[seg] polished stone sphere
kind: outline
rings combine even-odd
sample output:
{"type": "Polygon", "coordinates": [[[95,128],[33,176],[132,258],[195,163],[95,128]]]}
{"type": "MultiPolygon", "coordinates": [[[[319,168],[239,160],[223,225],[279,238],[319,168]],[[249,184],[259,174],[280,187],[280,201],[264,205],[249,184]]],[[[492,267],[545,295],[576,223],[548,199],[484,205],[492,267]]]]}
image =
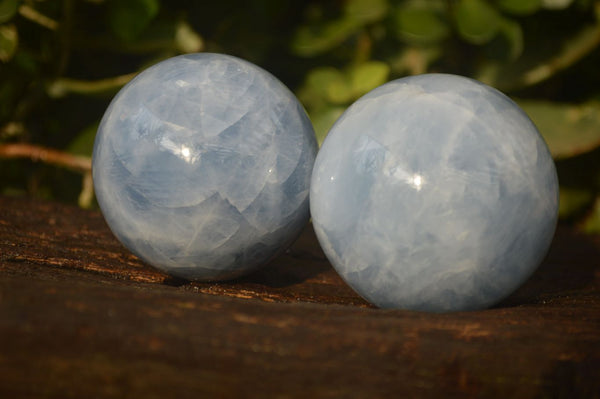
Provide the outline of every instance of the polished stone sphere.
{"type": "Polygon", "coordinates": [[[493,305],[511,293],[529,277],[545,256],[555,232],[558,203],[558,182],[555,167],[547,146],[532,122],[516,104],[497,90],[467,78],[443,74],[427,74],[392,81],[371,91],[353,104],[332,127],[317,157],[311,181],[310,205],[314,228],[325,254],[345,281],[367,300],[380,307],[438,312],[482,309],[493,305]]]}
{"type": "Polygon", "coordinates": [[[109,227],[123,244],[146,262],[175,276],[195,280],[220,280],[240,276],[264,264],[283,250],[296,238],[309,219],[308,197],[311,172],[317,150],[313,128],[303,108],[293,94],[271,74],[252,64],[232,56],[204,53],[178,56],[159,63],[142,72],[116,95],[102,119],[95,141],[93,157],[93,179],[98,202],[109,227]]]}

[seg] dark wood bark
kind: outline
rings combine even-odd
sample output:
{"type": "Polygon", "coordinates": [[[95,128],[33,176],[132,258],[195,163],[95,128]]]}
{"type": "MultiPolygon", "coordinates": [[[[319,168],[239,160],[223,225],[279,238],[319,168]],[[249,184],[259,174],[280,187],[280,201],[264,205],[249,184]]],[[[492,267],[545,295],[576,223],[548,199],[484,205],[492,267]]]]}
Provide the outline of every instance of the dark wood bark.
{"type": "Polygon", "coordinates": [[[251,397],[415,397],[600,397],[600,240],[560,226],[547,259],[525,285],[499,305],[486,311],[440,314],[377,309],[367,304],[342,282],[326,260],[309,226],[293,247],[261,271],[235,281],[219,283],[192,283],[171,278],[139,261],[116,241],[99,213],[54,203],[0,196],[0,398],[27,397],[81,398],[86,397],[251,397]]]}

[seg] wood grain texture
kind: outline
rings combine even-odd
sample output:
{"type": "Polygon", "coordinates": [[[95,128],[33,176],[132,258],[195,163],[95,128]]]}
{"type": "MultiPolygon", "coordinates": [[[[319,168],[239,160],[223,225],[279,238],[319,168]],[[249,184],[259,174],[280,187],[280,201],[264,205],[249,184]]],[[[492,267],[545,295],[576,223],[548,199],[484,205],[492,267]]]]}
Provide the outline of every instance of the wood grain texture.
{"type": "Polygon", "coordinates": [[[600,240],[560,226],[547,259],[526,284],[499,305],[486,311],[440,314],[376,309],[357,296],[335,273],[321,251],[309,226],[293,247],[264,269],[237,281],[218,283],[192,283],[172,278],[140,262],[115,240],[99,213],[54,203],[18,198],[0,197],[0,397],[113,398],[136,397],[238,397],[261,398],[352,397],[365,398],[406,396],[411,397],[600,397],[600,240]]]}

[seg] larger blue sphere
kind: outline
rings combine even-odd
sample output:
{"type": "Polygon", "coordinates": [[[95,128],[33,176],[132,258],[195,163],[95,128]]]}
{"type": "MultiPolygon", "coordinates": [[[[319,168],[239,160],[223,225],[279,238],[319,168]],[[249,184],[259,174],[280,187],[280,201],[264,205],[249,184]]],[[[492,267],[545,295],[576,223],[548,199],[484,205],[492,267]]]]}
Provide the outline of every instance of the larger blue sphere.
{"type": "Polygon", "coordinates": [[[313,170],[310,202],[314,228],[326,255],[343,278],[362,296],[377,306],[439,312],[480,309],[494,304],[512,292],[532,274],[547,252],[555,230],[558,204],[558,183],[554,163],[544,141],[531,121],[515,103],[497,90],[467,78],[442,74],[429,74],[392,81],[372,91],[351,106],[334,125],[323,144],[313,170]]]}
{"type": "Polygon", "coordinates": [[[196,280],[218,280],[236,277],[261,266],[288,246],[297,236],[309,218],[308,199],[310,178],[317,147],[312,126],[304,110],[293,94],[271,74],[253,64],[231,56],[205,53],[174,57],[149,68],[140,74],[120,91],[108,108],[98,130],[93,153],[93,177],[97,198],[105,219],[115,235],[130,250],[148,263],[176,276],[196,280]]]}

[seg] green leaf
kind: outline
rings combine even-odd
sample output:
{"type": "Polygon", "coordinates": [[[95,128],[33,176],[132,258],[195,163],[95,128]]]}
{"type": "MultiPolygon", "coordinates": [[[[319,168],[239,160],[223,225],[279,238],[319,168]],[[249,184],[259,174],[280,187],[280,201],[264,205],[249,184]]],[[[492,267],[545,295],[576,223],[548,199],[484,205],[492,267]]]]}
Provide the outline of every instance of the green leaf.
{"type": "Polygon", "coordinates": [[[307,77],[307,88],[329,102],[339,104],[346,103],[352,99],[352,89],[345,75],[340,71],[332,67],[319,67],[310,71],[307,77]]]}
{"type": "Polygon", "coordinates": [[[346,79],[342,80],[335,80],[331,82],[327,85],[327,95],[326,99],[330,102],[334,104],[344,104],[350,102],[353,98],[353,94],[352,87],[348,81],[346,79]]]}
{"type": "Polygon", "coordinates": [[[99,121],[82,130],[69,144],[67,147],[67,151],[73,154],[86,156],[90,156],[92,155],[95,137],[99,126],[99,121]]]}
{"type": "MultiPolygon", "coordinates": [[[[514,91],[535,85],[546,80],[567,69],[597,49],[600,41],[600,24],[592,25],[582,24],[580,29],[561,32],[561,34],[552,36],[552,40],[540,41],[534,45],[528,47],[515,62],[505,63],[499,68],[486,62],[479,67],[484,69],[477,73],[474,77],[505,92],[514,91]]],[[[548,34],[543,31],[542,36],[548,34]]]]}
{"type": "Polygon", "coordinates": [[[573,1],[574,0],[542,0],[542,7],[548,9],[557,10],[561,10],[566,8],[570,6],[573,1]]]}
{"type": "Polygon", "coordinates": [[[342,18],[315,26],[304,26],[299,28],[294,37],[291,44],[292,51],[298,55],[309,57],[323,53],[333,49],[339,45],[358,30],[360,26],[353,18],[342,18]]]}
{"type": "Polygon", "coordinates": [[[416,46],[414,47],[407,47],[395,57],[390,60],[390,64],[393,72],[397,75],[413,75],[426,73],[430,64],[441,57],[444,52],[440,46],[416,46]]]}
{"type": "Polygon", "coordinates": [[[111,0],[108,4],[109,25],[116,36],[125,41],[132,41],[140,35],[158,13],[159,7],[159,0],[111,0]]]}
{"type": "Polygon", "coordinates": [[[581,214],[592,203],[594,196],[590,189],[572,188],[564,186],[560,188],[559,201],[559,218],[562,220],[574,218],[581,214]]]}
{"type": "Polygon", "coordinates": [[[498,0],[498,4],[499,8],[506,12],[511,13],[517,15],[528,15],[534,13],[540,9],[542,5],[542,0],[498,0]]]}
{"type": "Polygon", "coordinates": [[[345,5],[344,10],[346,15],[351,18],[364,24],[380,20],[386,15],[388,8],[388,4],[387,0],[348,0],[345,5]]]}
{"type": "Polygon", "coordinates": [[[486,1],[482,0],[460,0],[455,9],[454,13],[454,17],[459,34],[467,41],[474,44],[483,44],[489,42],[498,32],[502,18],[498,11],[486,1]]]}
{"type": "Polygon", "coordinates": [[[386,14],[388,7],[387,0],[350,0],[345,3],[344,13],[341,17],[329,21],[301,27],[297,30],[291,44],[291,48],[294,53],[298,55],[308,57],[317,55],[332,50],[337,47],[354,34],[364,25],[382,19],[386,14]]]}
{"type": "Polygon", "coordinates": [[[490,58],[499,59],[505,61],[515,61],[523,52],[524,43],[523,42],[523,33],[520,25],[515,21],[507,19],[503,19],[498,33],[493,40],[488,43],[487,48],[487,53],[490,58]]]}
{"type": "Polygon", "coordinates": [[[326,103],[333,104],[346,104],[376,87],[386,82],[388,76],[391,68],[385,63],[377,61],[368,61],[363,63],[353,66],[343,72],[333,67],[319,67],[312,70],[308,73],[304,87],[302,97],[316,104],[320,102],[315,97],[315,96],[326,101],[326,103]]]}
{"type": "Polygon", "coordinates": [[[600,234],[600,197],[597,197],[592,210],[586,219],[583,226],[584,231],[588,233],[600,234]]]}
{"type": "Polygon", "coordinates": [[[0,25],[0,61],[7,62],[11,60],[15,54],[18,47],[18,33],[16,28],[13,23],[9,25],[0,25]]]}
{"type": "Polygon", "coordinates": [[[0,23],[8,22],[17,12],[20,4],[20,0],[0,0],[0,23]]]}
{"type": "Polygon", "coordinates": [[[176,26],[175,37],[175,44],[178,50],[187,53],[198,52],[202,50],[204,46],[204,42],[202,38],[188,23],[184,21],[180,21],[176,26]]]}
{"type": "Polygon", "coordinates": [[[593,101],[579,105],[575,105],[532,100],[516,100],[519,104],[535,123],[547,143],[554,158],[561,159],[579,155],[600,147],[600,102],[593,101]]]}
{"type": "Polygon", "coordinates": [[[342,73],[338,69],[331,67],[318,67],[309,71],[306,80],[306,84],[309,89],[322,97],[328,97],[329,87],[332,82],[343,81],[344,77],[342,73]]]}
{"type": "Polygon", "coordinates": [[[425,44],[434,43],[442,40],[448,36],[449,30],[447,23],[445,22],[441,13],[430,7],[419,6],[412,3],[397,9],[396,16],[397,33],[399,38],[408,42],[418,44],[425,44]]]}
{"type": "Polygon", "coordinates": [[[319,145],[321,145],[327,134],[330,129],[340,116],[342,115],[346,108],[344,107],[335,106],[326,108],[316,113],[311,114],[311,118],[319,145]]]}
{"type": "Polygon", "coordinates": [[[501,25],[500,32],[500,36],[506,40],[507,44],[508,52],[507,50],[509,60],[515,60],[522,54],[524,46],[523,33],[521,26],[516,22],[511,20],[505,19],[501,25]]]}
{"type": "Polygon", "coordinates": [[[390,68],[386,63],[378,61],[369,61],[357,65],[351,68],[348,72],[352,93],[355,98],[362,95],[386,82],[390,72],[390,68]]]}
{"type": "Polygon", "coordinates": [[[30,50],[21,48],[14,56],[13,61],[23,73],[28,74],[35,74],[38,70],[40,66],[39,63],[39,58],[37,58],[35,53],[30,50]]]}

